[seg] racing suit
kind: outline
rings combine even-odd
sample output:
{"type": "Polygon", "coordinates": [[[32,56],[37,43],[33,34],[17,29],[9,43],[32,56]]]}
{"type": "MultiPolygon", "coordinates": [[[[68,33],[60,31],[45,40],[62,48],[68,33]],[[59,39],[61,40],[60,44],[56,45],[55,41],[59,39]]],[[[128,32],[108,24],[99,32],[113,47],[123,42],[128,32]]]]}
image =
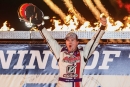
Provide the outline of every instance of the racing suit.
{"type": "Polygon", "coordinates": [[[42,30],[42,32],[49,45],[51,50],[55,56],[58,62],[59,68],[59,77],[58,82],[56,86],[57,87],[83,87],[82,82],[82,76],[84,68],[86,64],[86,60],[88,60],[88,59],[91,55],[95,49],[97,45],[98,45],[100,40],[105,32],[104,29],[106,27],[102,26],[100,27],[102,28],[98,29],[98,30],[94,35],[90,41],[86,44],[84,48],[82,47],[77,47],[77,50],[75,52],[71,53],[69,53],[66,46],[65,47],[61,47],[58,43],[49,33],[44,27],[42,30]]]}

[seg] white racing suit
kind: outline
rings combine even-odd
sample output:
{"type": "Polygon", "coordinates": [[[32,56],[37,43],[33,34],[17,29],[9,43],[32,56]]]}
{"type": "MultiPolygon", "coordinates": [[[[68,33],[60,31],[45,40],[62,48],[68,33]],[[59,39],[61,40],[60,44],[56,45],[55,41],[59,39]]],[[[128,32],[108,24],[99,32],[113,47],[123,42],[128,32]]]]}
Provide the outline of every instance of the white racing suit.
{"type": "Polygon", "coordinates": [[[55,56],[58,62],[59,68],[59,77],[58,82],[56,86],[57,87],[83,87],[82,82],[82,76],[84,68],[86,64],[86,60],[88,60],[88,59],[91,55],[99,43],[99,42],[103,35],[105,31],[104,30],[100,30],[100,29],[96,32],[90,41],[86,44],[84,48],[81,48],[83,47],[77,49],[76,51],[72,53],[68,53],[67,48],[65,47],[61,47],[58,43],[49,33],[45,28],[41,30],[43,31],[42,32],[49,45],[51,50],[55,56]]]}

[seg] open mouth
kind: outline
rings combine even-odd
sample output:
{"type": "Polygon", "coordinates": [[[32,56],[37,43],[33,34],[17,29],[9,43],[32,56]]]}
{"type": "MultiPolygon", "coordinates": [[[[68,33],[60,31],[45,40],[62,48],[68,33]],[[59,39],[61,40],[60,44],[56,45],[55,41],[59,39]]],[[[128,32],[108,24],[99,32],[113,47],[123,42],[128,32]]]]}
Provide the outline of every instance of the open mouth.
{"type": "Polygon", "coordinates": [[[69,48],[73,47],[71,46],[73,45],[69,45],[69,48]]]}

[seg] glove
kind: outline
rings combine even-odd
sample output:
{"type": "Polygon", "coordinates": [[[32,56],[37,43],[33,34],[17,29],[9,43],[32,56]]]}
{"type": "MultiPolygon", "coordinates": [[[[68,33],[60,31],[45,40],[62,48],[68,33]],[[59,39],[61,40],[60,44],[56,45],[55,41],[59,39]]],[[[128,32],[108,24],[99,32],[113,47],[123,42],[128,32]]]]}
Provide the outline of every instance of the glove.
{"type": "Polygon", "coordinates": [[[106,26],[101,25],[100,29],[103,30],[105,30],[106,26]]]}
{"type": "Polygon", "coordinates": [[[41,30],[45,27],[41,24],[39,25],[37,25],[38,30],[41,30]]]}

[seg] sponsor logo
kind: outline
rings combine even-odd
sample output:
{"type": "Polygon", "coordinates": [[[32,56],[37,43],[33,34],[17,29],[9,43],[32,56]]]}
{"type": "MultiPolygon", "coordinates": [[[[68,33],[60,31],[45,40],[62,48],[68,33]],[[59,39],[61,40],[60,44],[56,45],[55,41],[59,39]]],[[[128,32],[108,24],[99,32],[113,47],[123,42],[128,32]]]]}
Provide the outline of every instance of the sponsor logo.
{"type": "Polygon", "coordinates": [[[70,78],[74,78],[78,76],[77,74],[73,73],[67,73],[69,74],[64,74],[63,77],[70,78]]]}
{"type": "Polygon", "coordinates": [[[77,57],[71,57],[65,56],[67,57],[63,58],[63,62],[70,63],[72,64],[80,62],[80,57],[79,56],[77,57]]]}
{"type": "Polygon", "coordinates": [[[66,69],[67,73],[74,73],[75,72],[76,64],[75,66],[71,65],[69,65],[66,67],[67,71],[66,69]]]}
{"type": "Polygon", "coordinates": [[[68,65],[66,68],[67,74],[64,74],[63,77],[70,78],[77,77],[78,76],[75,72],[76,65],[68,65]]]}

